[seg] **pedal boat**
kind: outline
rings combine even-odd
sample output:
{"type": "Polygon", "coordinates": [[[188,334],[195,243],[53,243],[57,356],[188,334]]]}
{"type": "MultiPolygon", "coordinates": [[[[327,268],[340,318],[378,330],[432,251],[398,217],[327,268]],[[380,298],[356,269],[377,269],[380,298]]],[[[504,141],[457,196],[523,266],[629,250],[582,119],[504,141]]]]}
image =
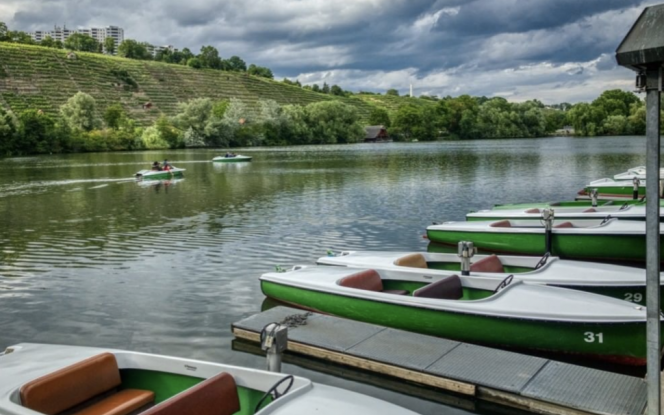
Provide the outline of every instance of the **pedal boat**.
{"type": "MultiPolygon", "coordinates": [[[[589,196],[586,198],[577,198],[577,200],[571,201],[545,202],[518,203],[512,204],[497,204],[493,206],[492,210],[532,209],[533,208],[552,208],[556,209],[568,207],[585,208],[593,207],[589,196]]],[[[621,206],[626,205],[641,205],[645,206],[645,199],[631,199],[631,194],[629,198],[625,197],[606,199],[598,198],[598,207],[606,207],[614,205],[621,206]]],[[[660,205],[664,204],[664,200],[660,201],[660,205]]]]}
{"type": "MultiPolygon", "coordinates": [[[[470,266],[470,277],[477,276],[501,281],[512,273],[515,281],[522,281],[529,284],[539,284],[579,290],[608,296],[644,305],[646,304],[646,273],[645,269],[610,264],[578,261],[571,261],[549,256],[538,257],[526,256],[491,255],[475,255],[470,266]]],[[[316,264],[323,265],[389,270],[419,274],[424,272],[429,276],[442,278],[461,273],[460,257],[456,254],[419,252],[359,251],[343,251],[339,253],[331,253],[318,259],[316,264]]],[[[664,285],[664,272],[660,277],[664,285]]],[[[664,296],[664,289],[660,288],[660,293],[664,296]]]]}
{"type": "Polygon", "coordinates": [[[261,289],[267,297],[301,308],[380,325],[461,341],[515,349],[529,349],[576,354],[631,365],[644,365],[646,357],[646,316],[645,307],[622,300],[580,291],[542,285],[527,284],[509,277],[502,281],[478,276],[442,276],[424,272],[418,274],[389,270],[320,266],[295,266],[291,271],[266,273],[260,277],[261,289]]]}
{"type": "Polygon", "coordinates": [[[234,156],[228,156],[230,157],[220,156],[215,157],[211,160],[214,162],[230,163],[243,162],[249,162],[252,160],[252,156],[236,155],[234,156]]]}
{"type": "Polygon", "coordinates": [[[165,180],[175,178],[179,178],[183,177],[183,173],[186,169],[177,168],[173,168],[169,170],[163,170],[159,171],[155,170],[142,170],[136,173],[135,176],[137,180],[165,180]]]}
{"type": "MultiPolygon", "coordinates": [[[[638,166],[629,169],[625,172],[614,175],[613,178],[615,180],[632,180],[636,178],[642,181],[646,179],[646,166],[638,166]]],[[[660,178],[664,178],[664,168],[660,168],[660,178]]]]}
{"type": "Polygon", "coordinates": [[[131,414],[156,415],[250,415],[257,414],[294,415],[354,413],[381,415],[416,415],[413,412],[383,401],[353,392],[312,382],[306,378],[223,364],[167,356],[100,348],[22,343],[8,348],[0,356],[0,414],[7,415],[65,414],[98,415],[127,415],[131,414]],[[278,391],[276,400],[272,394],[273,390],[278,391]]]}
{"type": "MultiPolygon", "coordinates": [[[[645,222],[605,218],[604,220],[554,220],[551,240],[551,255],[558,256],[564,259],[595,260],[610,262],[644,262],[646,253],[645,230],[645,222]]],[[[502,220],[500,221],[448,222],[437,225],[432,225],[427,228],[427,238],[433,242],[456,246],[459,241],[471,241],[478,249],[487,251],[542,256],[547,252],[545,228],[539,221],[527,220],[502,220]]],[[[664,253],[664,243],[659,249],[664,253]]]]}
{"type": "MultiPolygon", "coordinates": [[[[604,196],[632,196],[634,188],[631,180],[616,180],[609,178],[603,178],[591,182],[578,193],[581,195],[590,194],[591,190],[596,189],[600,199],[604,196]]],[[[645,181],[641,181],[638,190],[639,197],[644,196],[645,194],[645,181]]]]}

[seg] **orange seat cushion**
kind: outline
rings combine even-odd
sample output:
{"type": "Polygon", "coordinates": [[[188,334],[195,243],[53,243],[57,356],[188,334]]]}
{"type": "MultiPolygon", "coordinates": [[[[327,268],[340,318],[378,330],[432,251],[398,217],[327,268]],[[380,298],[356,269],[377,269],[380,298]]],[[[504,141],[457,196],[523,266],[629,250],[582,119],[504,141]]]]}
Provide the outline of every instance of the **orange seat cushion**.
{"type": "Polygon", "coordinates": [[[22,405],[35,411],[50,415],[54,415],[80,404],[98,395],[120,386],[121,382],[120,375],[115,356],[109,352],[92,357],[27,383],[20,389],[20,396],[22,405]]]}
{"type": "Polygon", "coordinates": [[[206,380],[183,392],[141,413],[141,415],[231,415],[241,410],[236,384],[233,377],[227,373],[222,373],[206,380]]]}
{"type": "Polygon", "coordinates": [[[383,291],[383,285],[379,274],[374,270],[365,270],[367,271],[362,271],[343,278],[339,281],[338,285],[345,287],[378,292],[383,291]]]}
{"type": "Polygon", "coordinates": [[[151,391],[132,389],[126,389],[112,395],[96,403],[86,407],[82,410],[75,412],[75,415],[127,415],[154,402],[154,393],[151,391]]]}
{"type": "Polygon", "coordinates": [[[495,255],[491,255],[478,261],[470,265],[470,271],[475,272],[501,273],[504,273],[504,268],[502,263],[499,258],[495,255]]]}
{"type": "Polygon", "coordinates": [[[397,259],[394,264],[398,266],[427,269],[428,265],[426,260],[423,255],[418,253],[413,253],[415,254],[410,254],[403,257],[397,259]]]}

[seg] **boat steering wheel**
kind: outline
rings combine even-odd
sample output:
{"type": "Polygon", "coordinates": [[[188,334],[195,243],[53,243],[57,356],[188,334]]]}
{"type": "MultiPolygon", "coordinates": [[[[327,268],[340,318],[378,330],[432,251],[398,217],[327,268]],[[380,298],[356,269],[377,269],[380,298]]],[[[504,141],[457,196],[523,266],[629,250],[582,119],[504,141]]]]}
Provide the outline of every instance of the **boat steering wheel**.
{"type": "Polygon", "coordinates": [[[509,274],[505,279],[503,279],[494,291],[494,294],[497,293],[508,286],[509,285],[510,285],[513,279],[513,274],[509,274]]]}
{"type": "Polygon", "coordinates": [[[628,203],[624,203],[619,209],[621,211],[626,209],[630,206],[629,205],[628,203]]]}
{"type": "Polygon", "coordinates": [[[281,379],[277,382],[271,387],[267,390],[258,402],[254,410],[254,414],[258,412],[261,408],[261,406],[268,396],[272,396],[274,401],[275,400],[288,393],[294,382],[294,378],[291,374],[281,379]],[[287,380],[291,380],[290,381],[284,392],[280,393],[278,390],[278,387],[287,380]]]}
{"type": "Polygon", "coordinates": [[[535,270],[539,269],[544,266],[547,262],[550,256],[550,252],[546,252],[543,256],[538,262],[535,267],[535,270]]]}

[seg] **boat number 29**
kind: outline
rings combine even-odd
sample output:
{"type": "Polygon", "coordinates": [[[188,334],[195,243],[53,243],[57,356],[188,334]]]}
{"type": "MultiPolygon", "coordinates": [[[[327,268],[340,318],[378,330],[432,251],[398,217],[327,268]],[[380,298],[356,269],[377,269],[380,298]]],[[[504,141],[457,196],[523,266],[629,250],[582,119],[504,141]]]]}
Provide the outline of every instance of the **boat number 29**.
{"type": "Polygon", "coordinates": [[[603,333],[585,332],[584,334],[584,338],[585,342],[590,343],[595,343],[595,342],[599,343],[603,343],[603,333]]]}
{"type": "Polygon", "coordinates": [[[627,301],[639,303],[643,300],[643,295],[640,293],[625,293],[625,295],[624,299],[627,301]]]}

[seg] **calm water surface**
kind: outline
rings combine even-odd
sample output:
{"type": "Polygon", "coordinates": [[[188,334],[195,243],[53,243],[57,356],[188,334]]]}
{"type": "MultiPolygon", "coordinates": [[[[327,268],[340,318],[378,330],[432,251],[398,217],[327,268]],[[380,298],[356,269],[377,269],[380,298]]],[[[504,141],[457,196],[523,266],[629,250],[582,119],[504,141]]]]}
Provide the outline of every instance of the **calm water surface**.
{"type": "MultiPolygon", "coordinates": [[[[636,136],[586,139],[564,138],[454,142],[267,148],[236,151],[254,157],[252,164],[216,165],[209,161],[224,151],[193,150],[34,157],[3,159],[0,176],[0,347],[20,342],[40,342],[112,347],[232,363],[263,368],[265,358],[231,349],[230,324],[260,311],[263,300],[257,277],[278,265],[311,264],[329,249],[426,250],[425,227],[433,221],[462,220],[466,211],[489,207],[495,203],[573,199],[575,192],[592,179],[607,177],[645,163],[645,139],[636,136]],[[185,179],[168,184],[136,183],[131,175],[163,158],[187,170],[185,179]]],[[[287,363],[285,370],[325,383],[370,394],[424,413],[497,412],[483,404],[443,398],[449,407],[378,387],[359,373],[336,368],[331,375],[287,363]]]]}

